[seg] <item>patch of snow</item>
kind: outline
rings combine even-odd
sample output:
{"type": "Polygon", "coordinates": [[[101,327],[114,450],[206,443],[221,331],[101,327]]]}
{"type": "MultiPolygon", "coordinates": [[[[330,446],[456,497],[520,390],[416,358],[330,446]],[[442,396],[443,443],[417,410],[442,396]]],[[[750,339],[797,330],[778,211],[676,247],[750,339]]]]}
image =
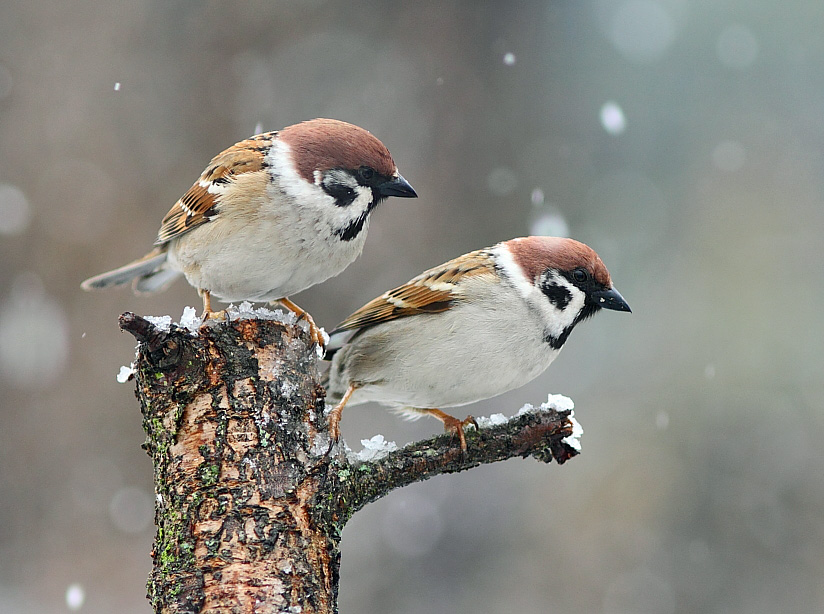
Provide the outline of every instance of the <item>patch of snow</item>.
{"type": "Polygon", "coordinates": [[[572,423],[572,434],[562,439],[562,442],[568,445],[580,453],[581,449],[580,438],[583,434],[583,429],[579,422],[574,417],[574,411],[568,416],[568,420],[572,423]]]}
{"type": "Polygon", "coordinates": [[[322,326],[320,329],[323,339],[324,345],[327,345],[330,341],[330,336],[325,330],[322,326]]]}
{"type": "Polygon", "coordinates": [[[135,372],[134,363],[129,366],[121,366],[119,372],[116,377],[118,383],[126,383],[134,376],[135,372]]]}
{"type": "Polygon", "coordinates": [[[496,413],[489,416],[490,417],[481,416],[476,418],[477,423],[480,428],[487,428],[496,426],[504,424],[509,420],[505,415],[500,413],[496,413]]]}
{"type": "Polygon", "coordinates": [[[546,402],[541,404],[540,411],[546,411],[552,409],[558,411],[572,411],[574,408],[574,403],[572,399],[564,395],[556,394],[549,394],[546,402]]]}
{"type": "Polygon", "coordinates": [[[278,308],[273,310],[264,306],[256,307],[248,301],[243,301],[237,306],[230,304],[225,310],[230,321],[246,319],[261,319],[278,321],[288,325],[294,324],[296,319],[295,314],[291,311],[278,308]]]}
{"type": "MultiPolygon", "coordinates": [[[[252,319],[277,321],[289,325],[294,325],[297,320],[296,315],[289,310],[279,308],[273,310],[266,306],[257,307],[249,301],[243,301],[239,305],[231,304],[225,309],[225,316],[212,319],[203,320],[194,307],[189,306],[185,307],[179,323],[177,325],[188,330],[193,336],[197,334],[201,326],[214,326],[227,321],[247,320],[252,319]]],[[[145,316],[157,328],[164,332],[168,332],[171,327],[171,316],[145,316]]],[[[309,326],[304,319],[301,324],[305,329],[309,326]]]]}
{"type": "Polygon", "coordinates": [[[526,413],[554,410],[559,411],[572,411],[574,408],[574,402],[570,398],[563,395],[553,394],[549,394],[546,402],[542,403],[538,408],[529,403],[525,404],[518,412],[517,415],[520,416],[526,413]]]}
{"type": "Polygon", "coordinates": [[[325,432],[317,432],[314,437],[310,449],[310,454],[316,457],[319,457],[325,455],[329,449],[330,445],[330,436],[325,432]]]}
{"type": "Polygon", "coordinates": [[[293,396],[298,386],[293,382],[285,379],[281,381],[280,388],[280,392],[282,396],[286,399],[291,399],[293,396]]]}
{"type": "Polygon", "coordinates": [[[397,444],[393,441],[386,441],[383,435],[378,434],[369,439],[360,440],[364,447],[360,452],[353,454],[351,460],[363,462],[378,460],[383,458],[392,452],[398,449],[397,444]]]}
{"type": "MultiPolygon", "coordinates": [[[[236,307],[232,303],[227,309],[227,314],[230,320],[247,319],[254,319],[256,314],[253,304],[248,301],[243,301],[236,307]]],[[[264,307],[260,309],[267,311],[266,315],[268,315],[269,310],[264,307]]]]}
{"type": "Polygon", "coordinates": [[[162,316],[144,316],[144,318],[152,324],[156,328],[162,332],[169,332],[171,328],[172,320],[171,316],[167,315],[162,316]]]}
{"type": "Polygon", "coordinates": [[[179,324],[183,328],[185,328],[196,335],[202,322],[202,318],[198,316],[195,308],[190,306],[185,306],[179,324]]]}

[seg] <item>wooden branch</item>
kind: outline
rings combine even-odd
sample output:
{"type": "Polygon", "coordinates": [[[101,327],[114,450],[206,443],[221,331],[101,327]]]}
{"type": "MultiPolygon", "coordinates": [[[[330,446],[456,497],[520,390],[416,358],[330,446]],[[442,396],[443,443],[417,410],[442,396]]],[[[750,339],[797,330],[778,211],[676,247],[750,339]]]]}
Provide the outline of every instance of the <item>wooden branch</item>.
{"type": "Polygon", "coordinates": [[[497,425],[467,431],[468,451],[463,455],[456,439],[445,434],[363,461],[342,445],[330,446],[318,369],[319,358],[302,326],[274,319],[234,319],[191,330],[177,326],[158,326],[157,322],[128,313],[121,315],[120,326],[140,341],[134,367],[147,440],[144,445],[153,460],[156,497],[156,534],[148,593],[156,613],[300,612],[304,614],[337,612],[341,530],[355,511],[396,488],[440,474],[454,472],[516,456],[563,462],[578,453],[569,440],[576,425],[569,412],[549,410],[524,413],[497,425]]]}
{"type": "Polygon", "coordinates": [[[342,483],[343,493],[350,515],[370,503],[384,496],[394,489],[441,474],[460,472],[481,465],[505,460],[515,457],[532,457],[547,463],[555,459],[560,465],[580,453],[569,440],[576,425],[570,411],[557,411],[553,409],[539,410],[516,416],[501,424],[482,428],[478,431],[466,429],[467,453],[463,454],[454,437],[446,434],[413,443],[373,461],[348,460],[352,477],[342,483]]]}

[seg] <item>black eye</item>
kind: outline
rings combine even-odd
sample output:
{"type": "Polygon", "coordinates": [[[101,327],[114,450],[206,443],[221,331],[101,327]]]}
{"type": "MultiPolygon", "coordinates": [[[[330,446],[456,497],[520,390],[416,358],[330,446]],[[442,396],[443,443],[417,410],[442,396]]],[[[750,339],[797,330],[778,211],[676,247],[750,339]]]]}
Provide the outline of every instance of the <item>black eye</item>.
{"type": "Polygon", "coordinates": [[[370,167],[366,166],[361,166],[358,171],[359,178],[364,182],[369,182],[373,179],[375,175],[375,171],[370,167]]]}
{"type": "Polygon", "coordinates": [[[578,268],[573,271],[572,275],[574,282],[582,283],[586,282],[589,278],[589,273],[586,269],[578,268]]]}

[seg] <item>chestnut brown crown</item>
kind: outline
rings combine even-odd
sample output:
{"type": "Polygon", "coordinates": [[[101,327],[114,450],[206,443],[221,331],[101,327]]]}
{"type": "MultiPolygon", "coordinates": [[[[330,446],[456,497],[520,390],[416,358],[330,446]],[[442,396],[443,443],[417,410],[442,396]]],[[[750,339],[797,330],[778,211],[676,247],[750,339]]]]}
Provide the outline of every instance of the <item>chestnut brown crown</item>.
{"type": "Polygon", "coordinates": [[[608,288],[612,286],[610,275],[602,260],[595,251],[585,244],[573,239],[556,237],[538,236],[530,236],[512,240],[508,242],[510,250],[515,260],[522,268],[526,277],[533,281],[547,269],[551,268],[563,271],[569,271],[581,267],[587,269],[597,283],[604,287],[608,288]]]}
{"type": "Polygon", "coordinates": [[[319,118],[302,122],[280,130],[277,137],[289,146],[299,175],[308,182],[313,182],[315,171],[325,171],[336,168],[354,170],[363,166],[370,167],[380,175],[386,177],[393,177],[397,172],[397,168],[388,149],[367,130],[340,120],[319,118]]]}

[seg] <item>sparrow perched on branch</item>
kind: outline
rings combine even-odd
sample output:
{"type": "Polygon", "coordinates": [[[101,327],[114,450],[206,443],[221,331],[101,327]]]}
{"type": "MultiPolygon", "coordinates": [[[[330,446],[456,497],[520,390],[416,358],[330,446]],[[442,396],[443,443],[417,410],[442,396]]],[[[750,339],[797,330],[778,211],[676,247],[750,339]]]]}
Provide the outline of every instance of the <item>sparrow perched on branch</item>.
{"type": "Polygon", "coordinates": [[[338,404],[328,413],[331,438],[339,439],[339,422],[344,405],[375,401],[386,405],[414,420],[428,414],[443,422],[445,429],[458,435],[462,449],[467,450],[463,427],[475,421],[471,416],[461,421],[439,408],[459,406],[486,399],[524,385],[542,373],[557,356],[575,325],[602,309],[631,312],[630,307],[613,286],[609,272],[597,254],[585,244],[566,238],[532,236],[505,241],[489,248],[471,252],[429,270],[366,304],[346,319],[332,332],[326,358],[331,360],[327,391],[329,400],[338,404]]]}
{"type": "Polygon", "coordinates": [[[388,196],[417,197],[413,187],[401,176],[387,148],[369,132],[350,123],[329,119],[315,119],[243,140],[215,156],[193,186],[178,200],[163,219],[153,250],[141,258],[119,268],[84,281],[82,287],[88,290],[133,283],[136,292],[156,292],[164,289],[181,274],[203,296],[204,318],[212,316],[211,296],[225,302],[250,301],[279,301],[299,316],[308,318],[314,342],[322,343],[322,335],[307,313],[287,298],[340,273],[360,255],[366,239],[370,213],[388,196]]]}

